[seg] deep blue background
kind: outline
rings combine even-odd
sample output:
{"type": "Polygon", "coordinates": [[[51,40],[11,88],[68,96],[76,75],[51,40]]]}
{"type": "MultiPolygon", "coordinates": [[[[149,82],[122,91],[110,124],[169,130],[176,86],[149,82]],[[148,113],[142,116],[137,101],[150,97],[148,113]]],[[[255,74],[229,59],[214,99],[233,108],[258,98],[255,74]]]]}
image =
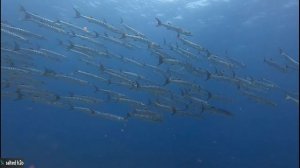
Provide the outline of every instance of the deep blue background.
{"type": "MultiPolygon", "coordinates": [[[[276,93],[270,95],[278,102],[278,106],[274,108],[257,104],[242,96],[232,87],[214,82],[207,82],[205,86],[211,89],[224,92],[225,88],[230,88],[224,94],[241,100],[235,103],[223,105],[235,113],[234,117],[211,116],[201,120],[196,120],[174,116],[167,118],[165,122],[158,124],[136,120],[131,120],[127,124],[103,120],[75,111],[70,111],[40,104],[33,104],[29,101],[11,101],[1,99],[1,155],[5,157],[19,157],[24,158],[27,166],[32,165],[45,168],[62,167],[141,167],[145,168],[162,167],[172,167],[235,168],[294,168],[299,167],[299,136],[298,132],[299,122],[299,107],[292,103],[284,100],[284,95],[276,93]]],[[[193,35],[190,39],[198,42],[212,51],[221,55],[226,51],[236,59],[241,60],[247,64],[247,68],[239,70],[239,74],[252,76],[256,78],[265,77],[275,82],[281,87],[293,92],[298,92],[299,77],[296,72],[282,74],[263,64],[263,57],[272,57],[282,61],[278,52],[278,47],[282,48],[293,57],[299,61],[299,16],[299,3],[295,0],[262,1],[214,0],[202,0],[199,6],[192,6],[186,1],[166,0],[140,1],[136,0],[118,1],[87,1],[83,0],[45,1],[35,0],[27,1],[7,0],[1,2],[1,20],[6,20],[14,25],[46,35],[48,31],[28,22],[21,21],[22,15],[18,10],[20,3],[28,10],[50,19],[60,19],[87,26],[90,30],[99,28],[79,19],[74,18],[73,6],[78,7],[84,14],[98,18],[103,18],[117,26],[121,17],[130,25],[144,33],[152,40],[162,44],[163,36],[169,41],[175,40],[175,34],[162,28],[156,28],[154,17],[158,16],[164,21],[168,21],[192,31],[193,35]]],[[[53,41],[44,42],[42,46],[59,51],[66,52],[57,46],[53,37],[53,41]]],[[[68,67],[59,67],[61,72],[67,71],[71,66],[75,66],[79,63],[75,61],[67,63],[68,67]]],[[[122,106],[109,106],[109,111],[120,111],[122,106]]],[[[64,90],[68,85],[53,85],[64,90]]],[[[60,36],[54,33],[57,39],[60,36]]],[[[125,49],[122,54],[127,54],[125,49]]]]}

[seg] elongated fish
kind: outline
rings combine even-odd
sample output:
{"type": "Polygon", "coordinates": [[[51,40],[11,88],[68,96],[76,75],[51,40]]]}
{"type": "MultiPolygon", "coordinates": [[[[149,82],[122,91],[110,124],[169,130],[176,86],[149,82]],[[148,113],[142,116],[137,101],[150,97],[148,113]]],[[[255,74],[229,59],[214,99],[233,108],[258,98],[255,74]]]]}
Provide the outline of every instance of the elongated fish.
{"type": "Polygon", "coordinates": [[[74,33],[76,32],[71,31],[71,35],[74,37],[77,37],[81,39],[96,45],[96,46],[104,48],[104,44],[103,44],[96,40],[89,37],[78,34],[74,33]]]}
{"type": "Polygon", "coordinates": [[[258,103],[272,106],[274,107],[278,105],[274,102],[268,99],[258,96],[253,93],[246,91],[242,91],[242,93],[251,99],[257,102],[258,103]]]}
{"type": "Polygon", "coordinates": [[[109,80],[94,74],[80,70],[78,70],[75,72],[86,76],[91,77],[95,79],[101,80],[102,81],[108,83],[109,80]]]}
{"type": "Polygon", "coordinates": [[[178,36],[178,38],[182,43],[191,47],[199,51],[200,52],[207,51],[207,49],[206,49],[200,45],[186,39],[180,36],[178,36]]]}
{"type": "Polygon", "coordinates": [[[129,43],[123,41],[114,37],[110,36],[106,33],[103,34],[105,35],[100,35],[96,32],[95,31],[96,36],[94,36],[98,38],[99,37],[102,39],[113,43],[119,45],[123,47],[129,48],[129,49],[133,48],[133,45],[129,43]]]}
{"type": "Polygon", "coordinates": [[[25,18],[23,19],[28,20],[33,20],[38,22],[43,23],[47,25],[56,26],[58,26],[55,22],[51,20],[35,14],[27,11],[21,4],[20,9],[21,10],[19,11],[24,12],[25,16],[25,18]]]}
{"type": "Polygon", "coordinates": [[[283,66],[275,62],[274,62],[272,58],[270,59],[268,59],[264,58],[264,62],[269,65],[282,72],[287,72],[287,66],[283,66]]]}
{"type": "Polygon", "coordinates": [[[124,28],[135,35],[140,36],[144,38],[146,38],[146,36],[142,33],[133,28],[128,25],[124,23],[123,19],[121,17],[121,23],[124,27],[124,28]]]}
{"type": "Polygon", "coordinates": [[[28,42],[30,41],[26,38],[22,36],[8,30],[1,28],[1,33],[8,35],[13,38],[24,42],[28,42]]]}
{"type": "Polygon", "coordinates": [[[87,34],[91,37],[95,37],[95,34],[86,29],[73,24],[62,20],[58,20],[55,22],[63,25],[72,29],[77,30],[83,33],[87,34]]]}
{"type": "Polygon", "coordinates": [[[72,109],[84,112],[90,114],[95,117],[100,117],[98,118],[106,119],[114,121],[118,121],[125,122],[128,120],[124,117],[120,116],[109,113],[102,112],[95,110],[85,107],[74,106],[70,108],[72,109]]]}
{"type": "Polygon", "coordinates": [[[83,15],[75,8],[73,8],[75,11],[75,18],[83,18],[89,22],[92,23],[94,23],[101,26],[106,29],[112,32],[119,34],[123,34],[123,32],[112,25],[107,23],[106,21],[103,21],[96,19],[95,18],[83,15]]]}
{"type": "Polygon", "coordinates": [[[292,58],[287,54],[280,48],[279,51],[280,51],[280,55],[284,56],[288,61],[294,65],[299,68],[299,61],[297,61],[292,58]]]}
{"type": "Polygon", "coordinates": [[[12,26],[1,22],[1,28],[3,27],[5,29],[18,34],[21,35],[25,36],[32,37],[39,39],[45,39],[45,37],[43,36],[29,31],[21,28],[12,26]]]}
{"type": "Polygon", "coordinates": [[[285,98],[287,100],[289,100],[293,102],[298,105],[299,105],[299,99],[298,99],[287,94],[285,98]]]}
{"type": "Polygon", "coordinates": [[[145,120],[156,122],[162,122],[163,120],[163,116],[158,113],[153,112],[148,110],[140,109],[136,109],[133,111],[128,113],[127,118],[132,117],[140,119],[145,120]]]}
{"type": "Polygon", "coordinates": [[[188,35],[186,36],[191,36],[192,34],[192,33],[183,29],[170,24],[171,23],[166,23],[168,24],[161,22],[157,17],[155,18],[157,22],[157,26],[162,26],[169,30],[177,32],[179,34],[188,35]]]}

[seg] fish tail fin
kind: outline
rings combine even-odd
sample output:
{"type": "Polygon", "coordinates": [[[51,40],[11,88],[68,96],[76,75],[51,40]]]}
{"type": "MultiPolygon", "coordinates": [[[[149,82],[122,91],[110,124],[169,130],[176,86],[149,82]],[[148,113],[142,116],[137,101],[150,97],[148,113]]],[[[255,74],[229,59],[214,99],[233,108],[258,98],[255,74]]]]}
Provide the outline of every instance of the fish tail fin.
{"type": "Polygon", "coordinates": [[[208,71],[206,71],[206,76],[207,74],[206,79],[207,80],[209,80],[211,77],[211,73],[208,71]]]}
{"type": "Polygon", "coordinates": [[[181,96],[185,96],[185,90],[181,89],[180,90],[180,94],[181,96]]]}
{"type": "Polygon", "coordinates": [[[264,56],[263,62],[266,62],[266,58],[264,56]]]}
{"type": "Polygon", "coordinates": [[[58,19],[57,18],[54,22],[54,23],[58,24],[62,22],[58,19]]]}
{"type": "Polygon", "coordinates": [[[17,51],[21,50],[20,49],[19,44],[16,42],[14,42],[14,49],[12,50],[17,51]]]}
{"type": "Polygon", "coordinates": [[[180,39],[180,33],[177,33],[177,38],[180,39]]]}
{"type": "Polygon", "coordinates": [[[283,49],[281,48],[279,48],[279,53],[282,54],[283,54],[283,49]]]}
{"type": "Polygon", "coordinates": [[[130,116],[131,118],[131,112],[128,112],[124,118],[127,120],[130,116]]]}
{"type": "Polygon", "coordinates": [[[105,37],[109,37],[109,35],[105,32],[103,32],[103,34],[105,37]]]}
{"type": "Polygon", "coordinates": [[[26,12],[26,10],[23,5],[20,5],[19,10],[22,12],[26,12]]]}
{"type": "Polygon", "coordinates": [[[63,46],[64,44],[62,40],[58,39],[57,40],[58,45],[63,46]]]}
{"type": "Polygon", "coordinates": [[[235,84],[237,85],[237,89],[240,90],[241,90],[241,84],[242,83],[238,82],[235,84]]]}
{"type": "Polygon", "coordinates": [[[72,29],[70,33],[71,37],[75,37],[76,35],[76,34],[72,29]]]}
{"type": "Polygon", "coordinates": [[[163,62],[163,57],[161,56],[159,56],[158,63],[158,65],[161,65],[163,62]]]}
{"type": "Polygon", "coordinates": [[[170,78],[166,76],[165,75],[165,80],[163,84],[163,86],[164,86],[170,83],[170,78]]]}
{"type": "Polygon", "coordinates": [[[120,20],[120,24],[123,24],[124,22],[123,18],[121,16],[120,20]]]}
{"type": "Polygon", "coordinates": [[[208,91],[207,90],[208,97],[207,95],[207,100],[208,100],[212,98],[212,93],[208,91]]]}
{"type": "Polygon", "coordinates": [[[95,85],[93,85],[94,89],[94,93],[95,93],[99,91],[99,88],[95,85]]]}
{"type": "Polygon", "coordinates": [[[73,42],[69,40],[68,43],[69,41],[69,46],[68,44],[67,48],[70,49],[74,48],[74,46],[73,42]]]}
{"type": "Polygon", "coordinates": [[[170,114],[175,115],[177,111],[177,110],[174,106],[171,107],[172,113],[170,114]]]}
{"type": "Polygon", "coordinates": [[[73,105],[69,103],[68,102],[69,108],[69,110],[75,110],[74,105],[73,105]]]}
{"type": "Polygon", "coordinates": [[[105,70],[105,66],[104,68],[103,64],[100,63],[99,68],[102,72],[103,71],[105,70]]]}
{"type": "Polygon", "coordinates": [[[45,68],[43,74],[41,75],[46,76],[52,76],[56,75],[56,72],[47,68],[45,68]]]}
{"type": "Polygon", "coordinates": [[[74,6],[73,8],[75,12],[75,18],[80,18],[81,16],[80,12],[78,10],[78,8],[77,10],[74,6]]]}
{"type": "Polygon", "coordinates": [[[26,21],[30,20],[31,17],[26,11],[23,18],[21,18],[22,21],[26,21]]]}
{"type": "Polygon", "coordinates": [[[236,76],[235,70],[234,72],[232,69],[232,77],[235,78],[236,76]]]}
{"type": "Polygon", "coordinates": [[[98,32],[94,31],[95,36],[94,37],[94,38],[98,38],[99,36],[98,32]]]}
{"type": "Polygon", "coordinates": [[[124,33],[123,32],[120,38],[121,39],[122,39],[126,38],[126,34],[124,33]]]}
{"type": "Polygon", "coordinates": [[[107,50],[109,49],[105,49],[105,51],[104,51],[107,57],[108,56],[113,54],[109,54],[111,53],[107,50]]]}
{"type": "Polygon", "coordinates": [[[157,27],[162,25],[162,23],[156,16],[155,18],[157,22],[157,26],[156,24],[157,27]]]}
{"type": "Polygon", "coordinates": [[[139,86],[139,85],[138,81],[133,81],[131,85],[131,89],[136,88],[140,87],[139,86]]]}
{"type": "Polygon", "coordinates": [[[140,88],[140,84],[137,80],[136,82],[135,80],[136,88],[140,88]]]}
{"type": "Polygon", "coordinates": [[[54,102],[60,100],[62,98],[57,94],[54,95],[55,97],[53,101],[54,102]]]}
{"type": "Polygon", "coordinates": [[[19,88],[17,88],[15,92],[16,92],[17,96],[17,98],[13,100],[16,100],[14,101],[20,100],[25,96],[21,93],[21,89],[19,88]]]}
{"type": "Polygon", "coordinates": [[[107,81],[108,86],[109,85],[113,83],[112,82],[109,78],[107,81]]]}

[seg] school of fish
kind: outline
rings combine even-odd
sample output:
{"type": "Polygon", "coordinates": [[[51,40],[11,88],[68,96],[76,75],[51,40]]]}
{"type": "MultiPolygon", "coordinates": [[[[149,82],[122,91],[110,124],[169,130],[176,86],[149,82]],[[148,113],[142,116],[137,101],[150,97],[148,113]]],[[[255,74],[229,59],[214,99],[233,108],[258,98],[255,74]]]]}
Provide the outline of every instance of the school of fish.
{"type": "MultiPolygon", "coordinates": [[[[119,25],[115,26],[104,19],[87,16],[79,9],[74,7],[74,16],[69,16],[84,22],[85,26],[77,25],[65,20],[52,20],[29,11],[20,5],[20,11],[23,16],[22,22],[28,22],[40,29],[51,34],[56,34],[55,43],[56,48],[38,44],[46,41],[50,38],[46,34],[16,26],[6,21],[1,21],[1,97],[15,101],[28,101],[86,113],[92,116],[115,121],[126,122],[132,119],[136,119],[144,121],[163,122],[167,116],[179,116],[200,119],[209,115],[232,116],[236,113],[227,109],[221,104],[229,104],[236,107],[235,97],[226,95],[221,92],[208,87],[208,82],[214,82],[217,87],[228,85],[238,92],[233,94],[239,94],[250,101],[274,108],[279,105],[269,94],[273,92],[280,92],[284,95],[282,99],[299,106],[299,95],[281,87],[277,84],[265,78],[258,79],[237,74],[235,70],[246,68],[246,63],[228,56],[222,56],[214,53],[197,42],[189,40],[193,33],[183,28],[163,21],[157,17],[152,19],[157,22],[156,29],[163,29],[174,32],[175,42],[164,40],[160,42],[154,41],[144,33],[128,25],[122,18],[119,25]],[[104,110],[106,105],[115,105],[119,108],[112,112],[104,110]],[[88,30],[89,25],[98,26],[97,31],[88,30]]],[[[283,57],[286,61],[280,64],[271,58],[264,58],[263,62],[280,73],[293,73],[299,71],[299,62],[287,54],[283,49],[279,49],[278,55],[283,57]]]]}

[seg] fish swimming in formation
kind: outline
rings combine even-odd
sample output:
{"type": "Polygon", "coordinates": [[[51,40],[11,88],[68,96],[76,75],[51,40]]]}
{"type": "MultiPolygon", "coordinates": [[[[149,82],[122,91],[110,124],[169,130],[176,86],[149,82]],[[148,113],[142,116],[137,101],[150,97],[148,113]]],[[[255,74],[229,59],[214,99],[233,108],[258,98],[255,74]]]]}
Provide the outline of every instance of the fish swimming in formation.
{"type": "Polygon", "coordinates": [[[105,21],[98,20],[100,19],[95,19],[95,18],[83,15],[77,10],[79,9],[73,8],[75,12],[75,18],[82,18],[86,20],[91,23],[94,23],[101,26],[106,29],[112,32],[119,34],[123,34],[123,32],[112,25],[108,23],[104,20],[105,21]]]}
{"type": "MultiPolygon", "coordinates": [[[[35,44],[34,38],[39,42],[46,37],[50,39],[52,35],[48,36],[41,35],[32,31],[1,22],[1,31],[5,36],[5,41],[1,43],[1,68],[4,78],[0,78],[4,93],[0,96],[15,101],[30,100],[30,101],[86,113],[93,117],[115,121],[126,122],[134,118],[141,120],[151,121],[159,123],[164,121],[164,116],[187,116],[197,119],[203,119],[206,115],[217,114],[228,116],[234,116],[233,112],[218,105],[216,101],[226,103],[235,98],[217,92],[210,86],[223,86],[222,80],[232,85],[233,89],[257,103],[274,107],[278,105],[270,98],[261,95],[282,89],[277,83],[262,78],[256,79],[250,75],[242,76],[238,74],[238,69],[246,66],[242,61],[213,53],[201,44],[190,40],[192,33],[169,23],[164,23],[156,17],[157,27],[163,27],[178,34],[175,42],[169,41],[163,36],[161,43],[152,40],[142,32],[126,24],[122,20],[119,26],[115,26],[102,19],[98,19],[81,14],[78,9],[74,8],[76,18],[80,18],[102,27],[103,31],[90,31],[86,25],[82,26],[59,19],[54,20],[29,12],[22,5],[20,9],[25,15],[23,20],[45,28],[45,31],[53,32],[53,38],[60,39],[56,51],[43,44],[35,44]],[[102,106],[120,104],[126,107],[124,111],[102,111],[102,106]],[[71,87],[63,88],[63,93],[49,87],[48,83],[54,83],[59,86],[66,84],[71,87]],[[82,88],[91,94],[79,94],[82,88]],[[57,60],[52,63],[48,60],[57,60]],[[72,63],[69,68],[70,59],[72,63]]],[[[264,59],[265,63],[281,71],[288,73],[287,68],[271,59],[264,59]]],[[[289,61],[289,66],[298,67],[299,63],[281,50],[280,54],[289,61]]],[[[285,99],[299,104],[299,100],[294,95],[286,94],[285,99]]]]}
{"type": "Polygon", "coordinates": [[[281,55],[285,57],[288,61],[299,69],[299,61],[297,61],[292,58],[287,54],[280,48],[279,50],[280,54],[281,55]]]}
{"type": "Polygon", "coordinates": [[[283,66],[275,62],[274,62],[272,58],[270,59],[268,59],[264,58],[264,62],[272,67],[273,67],[278,70],[285,73],[286,71],[287,73],[287,66],[283,66]]]}
{"type": "Polygon", "coordinates": [[[173,25],[172,25],[169,23],[164,23],[160,21],[161,20],[156,17],[155,20],[156,18],[157,23],[157,27],[161,26],[164,27],[169,30],[177,32],[177,34],[180,34],[190,36],[192,35],[192,33],[183,29],[179,27],[177,27],[173,25]]]}
{"type": "Polygon", "coordinates": [[[299,105],[299,97],[298,99],[287,94],[285,98],[287,100],[289,100],[293,102],[298,105],[299,105]]]}

